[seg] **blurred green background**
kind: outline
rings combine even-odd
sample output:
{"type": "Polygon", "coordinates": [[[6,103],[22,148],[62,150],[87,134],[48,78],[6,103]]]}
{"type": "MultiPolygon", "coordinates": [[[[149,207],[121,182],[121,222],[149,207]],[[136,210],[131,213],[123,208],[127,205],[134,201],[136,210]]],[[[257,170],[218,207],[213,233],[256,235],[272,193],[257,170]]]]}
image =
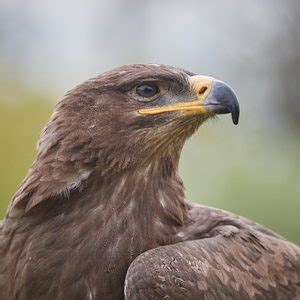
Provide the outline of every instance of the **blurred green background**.
{"type": "Polygon", "coordinates": [[[300,244],[300,84],[300,1],[234,1],[153,1],[149,2],[135,1],[42,1],[0,1],[0,167],[0,216],[4,216],[9,201],[24,177],[36,154],[36,145],[40,132],[50,116],[56,100],[75,84],[116,66],[131,63],[149,62],[170,64],[202,74],[215,76],[231,84],[239,96],[241,107],[241,117],[239,126],[232,125],[229,116],[223,116],[206,124],[187,142],[182,155],[180,171],[186,186],[186,194],[188,199],[243,215],[272,229],[295,242],[300,244]]]}

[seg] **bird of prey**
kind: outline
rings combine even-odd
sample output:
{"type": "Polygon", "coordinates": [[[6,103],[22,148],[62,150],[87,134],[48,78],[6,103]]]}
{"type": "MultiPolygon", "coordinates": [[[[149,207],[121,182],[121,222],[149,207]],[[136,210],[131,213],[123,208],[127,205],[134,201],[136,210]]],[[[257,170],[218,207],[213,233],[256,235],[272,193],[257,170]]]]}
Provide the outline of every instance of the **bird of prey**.
{"type": "Polygon", "coordinates": [[[23,182],[11,201],[6,215],[0,226],[0,299],[157,299],[300,299],[300,248],[279,235],[249,220],[224,211],[191,203],[185,200],[183,184],[178,173],[178,165],[181,151],[185,142],[204,122],[217,114],[231,113],[233,123],[238,124],[239,106],[236,95],[228,85],[211,77],[198,75],[185,70],[163,65],[139,64],[120,67],[84,82],[66,94],[58,104],[39,141],[37,157],[23,182]]]}

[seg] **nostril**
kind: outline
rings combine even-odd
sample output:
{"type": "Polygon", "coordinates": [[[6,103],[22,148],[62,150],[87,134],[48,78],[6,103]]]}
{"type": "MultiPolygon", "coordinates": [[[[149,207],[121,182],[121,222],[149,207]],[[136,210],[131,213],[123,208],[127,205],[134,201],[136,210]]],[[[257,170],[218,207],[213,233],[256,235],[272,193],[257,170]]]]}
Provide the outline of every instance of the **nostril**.
{"type": "Polygon", "coordinates": [[[206,89],[207,91],[207,87],[203,86],[203,88],[202,86],[198,92],[198,94],[202,94],[205,93],[206,89]]]}

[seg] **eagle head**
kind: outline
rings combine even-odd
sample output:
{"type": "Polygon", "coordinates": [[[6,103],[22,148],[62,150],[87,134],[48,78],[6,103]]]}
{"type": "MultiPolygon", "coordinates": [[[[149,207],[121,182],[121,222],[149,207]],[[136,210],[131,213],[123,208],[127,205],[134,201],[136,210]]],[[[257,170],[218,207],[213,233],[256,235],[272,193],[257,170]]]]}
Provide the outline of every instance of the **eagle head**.
{"type": "Polygon", "coordinates": [[[53,130],[45,129],[46,136],[40,141],[47,140],[46,149],[49,145],[48,140],[53,138],[52,133],[58,134],[63,128],[63,135],[57,143],[66,145],[60,149],[64,153],[63,148],[72,150],[73,156],[84,147],[83,143],[89,144],[90,153],[100,164],[124,167],[131,164],[151,159],[155,156],[171,155],[181,149],[186,139],[206,120],[218,114],[231,113],[234,125],[238,123],[239,113],[239,106],[236,95],[227,84],[208,76],[197,75],[184,70],[168,66],[151,64],[145,65],[139,64],[119,67],[81,84],[67,94],[57,106],[54,116],[50,122],[50,127],[57,126],[53,130]],[[47,131],[51,132],[51,136],[47,137],[47,131]]]}
{"type": "Polygon", "coordinates": [[[18,191],[13,202],[18,203],[29,195],[36,194],[35,203],[29,204],[29,208],[47,197],[77,187],[92,171],[97,170],[102,174],[114,174],[127,169],[145,168],[156,163],[156,165],[177,164],[181,150],[186,139],[193,134],[204,121],[218,114],[231,113],[234,125],[238,123],[239,113],[239,106],[236,95],[227,84],[208,76],[197,75],[185,70],[164,65],[146,64],[139,64],[120,67],[104,73],[79,85],[67,93],[63,99],[59,101],[48,124],[42,133],[38,146],[38,158],[29,172],[28,178],[33,178],[32,182],[24,183],[28,188],[28,193],[24,187],[18,191]]]}

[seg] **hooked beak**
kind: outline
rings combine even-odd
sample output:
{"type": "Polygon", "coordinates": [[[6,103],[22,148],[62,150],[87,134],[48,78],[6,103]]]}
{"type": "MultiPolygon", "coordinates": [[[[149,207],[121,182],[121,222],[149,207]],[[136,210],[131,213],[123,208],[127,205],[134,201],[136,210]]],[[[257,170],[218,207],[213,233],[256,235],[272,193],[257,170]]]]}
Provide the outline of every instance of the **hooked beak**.
{"type": "Polygon", "coordinates": [[[189,113],[210,116],[210,115],[231,113],[233,123],[237,126],[239,119],[239,114],[240,112],[238,100],[236,95],[230,86],[223,82],[208,76],[194,75],[196,76],[191,76],[189,80],[193,91],[195,95],[196,100],[177,103],[164,107],[157,107],[141,109],[140,108],[139,113],[144,114],[157,114],[175,111],[185,111],[189,113]]]}
{"type": "Polygon", "coordinates": [[[232,121],[237,126],[239,119],[239,114],[240,112],[238,100],[236,95],[230,86],[223,82],[218,80],[213,80],[212,85],[211,92],[204,101],[203,104],[208,111],[217,114],[222,114],[231,113],[232,121]]]}

